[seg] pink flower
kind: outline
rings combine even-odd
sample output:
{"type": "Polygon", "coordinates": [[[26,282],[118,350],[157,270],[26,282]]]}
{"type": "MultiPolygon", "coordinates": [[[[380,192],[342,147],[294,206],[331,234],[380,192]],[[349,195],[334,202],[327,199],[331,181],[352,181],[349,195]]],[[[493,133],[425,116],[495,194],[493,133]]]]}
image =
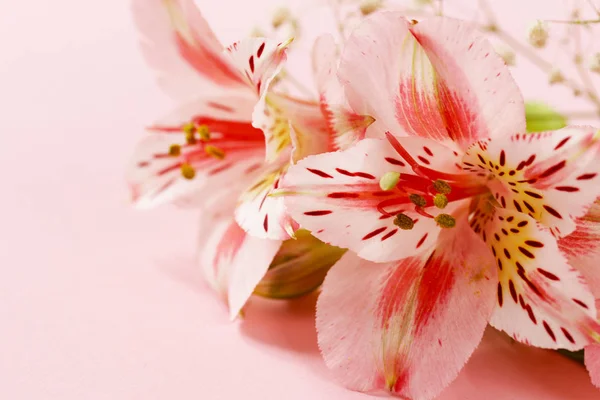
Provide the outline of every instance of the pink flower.
{"type": "Polygon", "coordinates": [[[225,49],[219,42],[192,0],[133,0],[134,17],[142,38],[142,47],[146,60],[158,72],[160,85],[181,104],[168,116],[148,128],[149,133],[140,143],[134,155],[128,175],[133,201],[142,208],[168,203],[202,208],[200,251],[200,260],[209,283],[227,299],[232,317],[236,316],[269,267],[283,240],[290,238],[297,226],[285,212],[282,198],[269,196],[277,188],[291,161],[300,159],[307,155],[337,149],[334,133],[323,116],[319,103],[297,99],[271,90],[270,84],[286,60],[286,43],[260,38],[242,40],[225,49]]]}
{"type": "Polygon", "coordinates": [[[365,139],[347,150],[307,157],[289,169],[282,186],[288,212],[303,227],[325,242],[351,249],[328,273],[318,305],[317,316],[319,343],[327,364],[349,388],[362,391],[386,390],[407,398],[430,399],[440,393],[455,377],[479,343],[488,322],[522,342],[544,348],[580,349],[600,339],[594,296],[581,271],[559,250],[558,238],[582,245],[576,256],[583,255],[589,235],[568,236],[582,229],[582,220],[600,193],[599,131],[589,127],[570,127],[554,132],[525,135],[524,107],[520,92],[500,57],[474,30],[457,20],[438,18],[412,24],[396,13],[379,13],[367,19],[353,34],[343,51],[338,73],[350,108],[358,115],[371,115],[375,120],[365,139]]]}

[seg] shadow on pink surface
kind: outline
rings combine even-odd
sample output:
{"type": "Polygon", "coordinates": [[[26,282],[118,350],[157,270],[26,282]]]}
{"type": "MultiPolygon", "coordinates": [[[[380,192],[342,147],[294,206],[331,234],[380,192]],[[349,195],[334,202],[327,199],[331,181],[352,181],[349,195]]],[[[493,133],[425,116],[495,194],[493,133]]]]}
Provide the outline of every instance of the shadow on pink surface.
{"type": "MultiPolygon", "coordinates": [[[[600,398],[600,392],[591,385],[587,372],[583,366],[552,351],[531,348],[516,342],[504,334],[489,327],[482,342],[456,380],[440,395],[439,400],[478,400],[486,397],[495,400],[561,400],[565,399],[592,400],[600,398]]],[[[267,351],[274,351],[309,370],[311,375],[319,379],[332,379],[320,357],[314,321],[314,312],[318,295],[314,293],[301,298],[292,300],[270,300],[254,296],[246,307],[244,318],[230,324],[233,331],[238,324],[240,340],[247,339],[248,346],[261,346],[267,351]]],[[[203,297],[203,301],[215,300],[208,308],[212,310],[208,319],[217,319],[211,323],[227,324],[227,314],[224,306],[203,281],[200,269],[196,267],[192,259],[177,257],[157,263],[158,268],[170,278],[203,297]]],[[[348,392],[349,397],[358,393],[348,392]]],[[[199,318],[208,317],[200,314],[199,318]]]]}

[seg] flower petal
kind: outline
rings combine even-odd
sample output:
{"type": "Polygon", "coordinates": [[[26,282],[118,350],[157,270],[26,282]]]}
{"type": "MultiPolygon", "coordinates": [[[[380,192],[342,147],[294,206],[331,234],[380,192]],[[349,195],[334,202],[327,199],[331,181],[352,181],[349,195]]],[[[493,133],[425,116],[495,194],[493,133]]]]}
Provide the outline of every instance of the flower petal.
{"type": "Polygon", "coordinates": [[[492,251],[498,267],[497,307],[490,322],[493,326],[506,332],[517,340],[543,348],[565,348],[571,350],[579,350],[600,333],[600,326],[595,320],[596,313],[593,296],[580,273],[571,267],[559,250],[555,239],[549,231],[544,229],[531,217],[508,209],[496,208],[486,201],[481,201],[471,220],[471,225],[482,237],[492,251]]]}
{"type": "MultiPolygon", "coordinates": [[[[290,168],[284,179],[281,194],[285,195],[285,204],[291,216],[303,227],[325,242],[350,249],[365,259],[382,262],[400,259],[424,251],[435,241],[439,229],[433,219],[424,217],[416,212],[406,193],[398,188],[383,192],[378,181],[386,173],[392,171],[414,177],[412,169],[404,159],[396,153],[387,141],[380,139],[364,139],[348,150],[307,157],[290,168]],[[394,216],[402,212],[416,222],[412,230],[403,230],[394,224],[394,216]]],[[[452,169],[458,157],[449,149],[435,142],[419,138],[401,138],[403,146],[424,164],[432,168],[440,167],[447,171],[452,169]]],[[[441,211],[430,207],[426,210],[434,215],[441,211]]],[[[428,190],[427,183],[421,190],[428,190]]]]}
{"type": "Polygon", "coordinates": [[[589,372],[592,382],[596,387],[600,388],[600,344],[597,344],[586,347],[585,352],[585,365],[589,372]]]}
{"type": "Polygon", "coordinates": [[[291,298],[301,296],[311,292],[321,285],[328,271],[340,258],[347,251],[337,247],[328,245],[320,241],[305,230],[300,230],[295,233],[295,238],[284,241],[270,266],[268,271],[261,281],[254,290],[254,294],[271,298],[291,298]]]}
{"type": "Polygon", "coordinates": [[[199,256],[201,265],[209,283],[222,295],[226,297],[229,307],[231,320],[236,318],[256,287],[267,271],[275,255],[280,248],[281,242],[256,238],[247,235],[231,218],[220,219],[210,218],[206,219],[204,232],[211,232],[202,247],[199,256]]]}
{"type": "Polygon", "coordinates": [[[348,252],[331,270],[325,280],[317,306],[317,325],[319,344],[327,365],[342,382],[351,389],[362,391],[388,390],[399,396],[415,399],[431,399],[454,379],[481,339],[494,304],[496,280],[493,262],[487,249],[476,235],[462,222],[454,230],[441,233],[437,251],[387,264],[375,264],[363,260],[348,252]]]}
{"type": "Polygon", "coordinates": [[[244,83],[240,74],[222,54],[223,47],[195,5],[193,0],[133,0],[134,19],[141,37],[142,50],[146,60],[159,73],[159,82],[166,92],[177,99],[186,100],[206,91],[209,84],[230,88],[234,87],[243,88],[244,83]]]}
{"type": "Polygon", "coordinates": [[[354,31],[343,52],[339,74],[344,83],[350,105],[357,113],[371,115],[376,119],[373,129],[400,134],[417,135],[440,140],[451,138],[465,148],[476,139],[525,131],[525,117],[523,100],[517,86],[504,63],[491,46],[475,29],[462,22],[448,18],[434,18],[414,24],[410,23],[398,12],[382,12],[369,17],[354,31]]]}
{"type": "Polygon", "coordinates": [[[242,228],[251,235],[255,237],[284,240],[291,237],[298,226],[288,215],[285,209],[283,198],[272,196],[273,191],[279,187],[281,179],[286,170],[288,165],[286,161],[287,157],[283,156],[283,162],[265,165],[260,171],[258,176],[240,195],[235,213],[235,219],[242,228]]]}
{"type": "Polygon", "coordinates": [[[231,62],[237,69],[248,85],[253,88],[259,97],[264,96],[271,82],[281,69],[286,59],[286,53],[289,42],[280,42],[263,38],[248,38],[235,43],[227,48],[225,52],[231,62]]]}
{"type": "MultiPolygon", "coordinates": [[[[201,189],[212,186],[212,190],[233,189],[239,181],[246,186],[256,175],[257,169],[262,165],[264,158],[264,135],[248,122],[253,102],[245,95],[231,95],[197,100],[181,107],[164,120],[149,128],[150,133],[141,141],[134,154],[127,178],[131,189],[133,201],[140,207],[149,207],[187,197],[201,189]],[[185,125],[190,123],[208,128],[211,138],[207,142],[195,135],[194,143],[190,142],[184,130],[185,125]],[[224,152],[222,159],[211,154],[211,150],[224,152]]],[[[208,198],[212,191],[204,191],[202,196],[208,198]]]]}
{"type": "Polygon", "coordinates": [[[520,134],[496,138],[490,141],[476,143],[467,151],[464,160],[467,169],[496,178],[489,181],[488,185],[501,205],[528,214],[549,228],[556,237],[563,237],[572,232],[576,226],[575,219],[584,215],[589,207],[600,195],[600,144],[598,130],[588,127],[570,127],[557,131],[534,134],[520,134]]]}
{"type": "Polygon", "coordinates": [[[367,128],[374,122],[374,118],[367,115],[358,115],[351,108],[346,100],[343,87],[337,76],[338,52],[333,36],[326,34],[317,38],[313,48],[313,69],[319,94],[321,110],[327,121],[327,126],[331,137],[334,138],[335,146],[334,150],[347,148],[365,137],[367,128]]]}

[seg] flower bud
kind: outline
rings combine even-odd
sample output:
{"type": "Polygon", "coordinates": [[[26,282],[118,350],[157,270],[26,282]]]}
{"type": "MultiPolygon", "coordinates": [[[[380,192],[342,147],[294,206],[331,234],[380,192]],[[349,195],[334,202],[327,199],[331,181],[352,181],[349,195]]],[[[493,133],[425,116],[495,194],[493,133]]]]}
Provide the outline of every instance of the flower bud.
{"type": "Polygon", "coordinates": [[[359,6],[359,7],[361,14],[365,16],[370,14],[376,11],[381,8],[383,4],[383,0],[362,0],[359,6]]]}
{"type": "Polygon", "coordinates": [[[554,84],[563,82],[565,79],[562,73],[557,69],[552,69],[554,70],[551,70],[548,77],[548,81],[550,84],[554,84]]]}
{"type": "Polygon", "coordinates": [[[528,40],[531,45],[537,48],[542,48],[546,45],[549,34],[547,29],[546,24],[538,20],[535,24],[530,27],[528,35],[528,40]]]}

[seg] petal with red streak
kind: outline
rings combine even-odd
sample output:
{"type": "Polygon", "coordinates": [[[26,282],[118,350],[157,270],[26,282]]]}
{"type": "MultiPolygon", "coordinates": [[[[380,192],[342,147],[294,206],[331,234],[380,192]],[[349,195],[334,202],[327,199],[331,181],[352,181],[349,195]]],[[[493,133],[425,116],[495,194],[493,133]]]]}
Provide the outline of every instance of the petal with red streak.
{"type": "Polygon", "coordinates": [[[450,138],[465,148],[476,139],[525,131],[525,117],[523,100],[517,86],[504,63],[484,37],[466,23],[448,18],[434,18],[414,24],[408,22],[400,12],[381,12],[367,18],[353,33],[343,51],[339,74],[344,84],[350,105],[359,114],[371,115],[377,120],[372,128],[382,134],[387,131],[397,134],[417,135],[442,140],[450,138]]]}
{"type": "Polygon", "coordinates": [[[210,285],[227,300],[231,318],[235,319],[268,269],[281,244],[279,241],[254,238],[246,234],[231,218],[215,218],[207,217],[200,232],[208,234],[199,249],[199,260],[205,276],[210,285]]]}
{"type": "Polygon", "coordinates": [[[494,178],[488,181],[488,186],[500,204],[504,207],[526,213],[548,227],[556,237],[563,237],[571,233],[576,227],[576,218],[582,217],[600,194],[600,151],[599,130],[588,127],[568,127],[557,131],[534,134],[518,134],[475,143],[467,152],[463,161],[468,170],[494,178]]]}
{"type": "MultiPolygon", "coordinates": [[[[288,212],[301,226],[309,230],[318,238],[328,243],[355,251],[363,258],[380,262],[400,259],[423,251],[435,242],[439,229],[433,219],[425,217],[417,213],[406,192],[397,188],[383,192],[378,182],[386,172],[395,171],[405,175],[404,180],[415,176],[410,166],[391,146],[387,141],[380,139],[364,139],[348,150],[307,157],[289,169],[281,186],[288,212]],[[403,230],[394,224],[394,216],[402,212],[416,221],[412,230],[403,230]]],[[[401,138],[402,144],[422,165],[446,171],[459,171],[454,164],[458,158],[453,151],[433,141],[419,138],[401,138]]],[[[426,210],[434,216],[442,211],[434,208],[430,199],[426,210]]],[[[421,191],[429,192],[430,182],[418,180],[421,191]]],[[[444,211],[450,213],[455,206],[452,202],[444,211]]]]}
{"type": "Polygon", "coordinates": [[[498,271],[497,306],[490,323],[497,328],[503,330],[521,342],[544,348],[564,348],[577,351],[595,339],[600,332],[600,326],[595,320],[596,311],[593,296],[580,273],[569,265],[559,249],[556,240],[548,230],[544,230],[534,219],[524,214],[505,209],[493,207],[489,202],[482,200],[475,211],[470,222],[475,232],[479,233],[491,250],[495,258],[498,271]]]}
{"type": "Polygon", "coordinates": [[[246,95],[238,96],[230,96],[196,100],[177,109],[173,114],[148,129],[149,133],[139,144],[135,152],[127,176],[133,200],[139,207],[149,207],[168,202],[172,202],[193,195],[199,199],[187,199],[197,204],[200,197],[204,200],[220,190],[242,190],[237,184],[247,185],[256,176],[256,172],[264,160],[264,136],[259,130],[251,126],[249,120],[253,102],[246,95]],[[191,121],[198,125],[206,125],[211,132],[211,139],[206,143],[198,139],[194,144],[188,144],[182,126],[191,121]],[[202,146],[211,145],[225,151],[225,156],[222,160],[209,155],[202,146]],[[192,180],[184,178],[181,169],[183,164],[187,164],[196,171],[192,180]],[[169,151],[172,145],[180,146],[180,155],[171,155],[169,151]]]}
{"type": "Polygon", "coordinates": [[[313,69],[318,90],[321,110],[326,119],[329,132],[335,143],[334,150],[347,148],[365,137],[367,128],[374,122],[374,118],[367,115],[359,115],[354,112],[346,100],[343,87],[337,76],[338,62],[338,49],[332,36],[328,34],[318,37],[313,48],[313,69]]]}
{"type": "Polygon", "coordinates": [[[243,78],[222,53],[223,47],[195,5],[193,0],[133,0],[133,13],[137,28],[140,34],[142,51],[146,60],[159,74],[159,82],[166,92],[177,99],[186,100],[206,91],[212,85],[229,88],[244,88],[243,78]]]}
{"type": "Polygon", "coordinates": [[[332,269],[325,280],[317,306],[317,325],[319,344],[327,365],[348,388],[361,391],[376,391],[387,390],[399,396],[415,399],[432,399],[454,379],[480,341],[493,308],[496,279],[492,258],[480,239],[462,222],[453,230],[445,231],[440,237],[437,249],[420,257],[413,257],[392,263],[378,264],[367,262],[348,252],[332,269]]]}

